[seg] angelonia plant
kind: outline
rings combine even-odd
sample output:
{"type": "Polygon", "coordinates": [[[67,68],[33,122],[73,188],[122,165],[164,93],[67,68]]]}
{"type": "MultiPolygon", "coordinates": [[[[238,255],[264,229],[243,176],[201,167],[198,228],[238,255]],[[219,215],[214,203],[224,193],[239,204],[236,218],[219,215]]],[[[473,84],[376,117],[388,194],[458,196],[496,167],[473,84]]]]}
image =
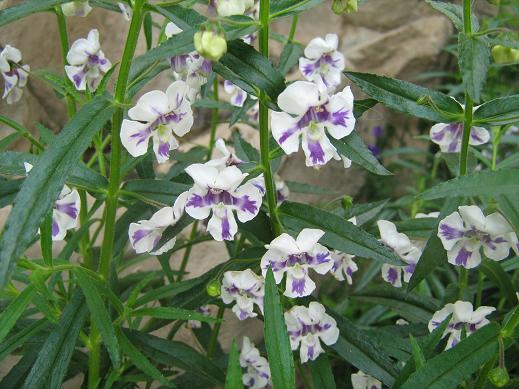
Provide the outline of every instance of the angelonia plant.
{"type": "MultiPolygon", "coordinates": [[[[4,85],[3,99],[9,106],[20,103],[32,78],[42,81],[66,107],[69,121],[56,133],[37,123],[30,123],[31,131],[5,114],[0,123],[13,131],[0,141],[0,205],[10,211],[0,236],[0,367],[0,388],[59,388],[70,379],[77,388],[325,388],[382,389],[519,387],[519,153],[519,95],[511,74],[519,74],[519,25],[506,23],[519,17],[517,3],[495,0],[496,14],[478,21],[472,1],[425,1],[452,21],[457,42],[447,50],[458,63],[433,89],[385,76],[350,71],[332,24],[328,33],[301,44],[295,39],[300,15],[325,2],[321,0],[156,0],[24,0],[0,11],[0,27],[40,11],[55,14],[63,60],[62,71],[57,73],[27,64],[15,41],[5,42],[0,35],[0,69],[4,85]],[[382,126],[372,129],[373,143],[367,145],[360,135],[364,113],[383,108],[408,115],[423,128],[423,149],[393,148],[382,126]],[[347,180],[352,171],[368,176],[366,191],[353,198],[324,187],[297,181],[279,165],[299,154],[303,172],[340,165],[339,180],[347,180]],[[129,23],[121,58],[102,46],[109,38],[92,25],[88,34],[70,43],[67,27],[99,7],[119,14],[129,23]],[[292,201],[294,193],[336,196],[332,201],[311,203],[292,201]],[[407,189],[391,192],[410,165],[416,175],[407,189]],[[201,272],[190,262],[198,245],[208,245],[201,272]],[[290,23],[288,37],[269,31],[272,22],[290,23]],[[279,58],[271,57],[270,43],[274,40],[283,47],[279,58]],[[137,42],[143,34],[147,50],[137,55],[137,42]],[[420,162],[405,159],[416,152],[420,162]]],[[[361,12],[364,1],[336,0],[328,3],[330,14],[361,12]]]]}

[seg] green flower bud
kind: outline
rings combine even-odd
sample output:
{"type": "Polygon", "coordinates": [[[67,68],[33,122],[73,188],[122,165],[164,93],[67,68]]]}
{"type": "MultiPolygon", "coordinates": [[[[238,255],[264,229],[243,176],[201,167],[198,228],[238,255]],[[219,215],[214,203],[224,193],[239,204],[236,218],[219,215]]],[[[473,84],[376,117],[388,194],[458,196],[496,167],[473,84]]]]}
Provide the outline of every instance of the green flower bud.
{"type": "Polygon", "coordinates": [[[198,53],[209,60],[214,61],[218,61],[227,51],[227,44],[223,33],[219,33],[213,30],[207,30],[205,31],[198,31],[194,36],[194,46],[198,53]]]}
{"type": "Polygon", "coordinates": [[[355,12],[358,10],[358,1],[356,0],[333,0],[332,7],[332,11],[336,14],[341,15],[339,14],[355,12]]]}
{"type": "Polygon", "coordinates": [[[519,50],[507,47],[501,45],[497,45],[492,48],[492,56],[496,64],[511,64],[519,61],[519,50]]]}
{"type": "Polygon", "coordinates": [[[344,210],[349,210],[353,205],[353,198],[350,196],[345,195],[341,200],[341,205],[344,210]]]}
{"type": "Polygon", "coordinates": [[[207,294],[212,297],[218,297],[220,294],[221,286],[219,281],[214,279],[207,284],[206,289],[207,294]]]}
{"type": "Polygon", "coordinates": [[[498,387],[502,387],[506,386],[509,382],[510,378],[508,373],[506,369],[501,367],[498,367],[493,369],[489,372],[488,377],[489,381],[494,385],[498,387]]]}

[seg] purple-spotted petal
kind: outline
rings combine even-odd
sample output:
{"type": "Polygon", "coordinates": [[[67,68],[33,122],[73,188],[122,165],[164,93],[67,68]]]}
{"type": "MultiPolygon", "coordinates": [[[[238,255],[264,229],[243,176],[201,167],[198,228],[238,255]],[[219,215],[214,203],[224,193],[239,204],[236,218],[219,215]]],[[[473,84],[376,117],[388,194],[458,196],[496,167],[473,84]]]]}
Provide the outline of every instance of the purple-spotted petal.
{"type": "Polygon", "coordinates": [[[382,276],[384,280],[392,285],[392,286],[397,287],[401,287],[402,285],[401,274],[402,270],[401,267],[394,266],[386,264],[384,264],[381,269],[382,276]]]}
{"type": "Polygon", "coordinates": [[[139,156],[144,155],[147,151],[149,140],[151,136],[151,131],[147,124],[132,120],[124,119],[122,124],[121,131],[120,135],[122,144],[130,154],[135,157],[139,156]]]}

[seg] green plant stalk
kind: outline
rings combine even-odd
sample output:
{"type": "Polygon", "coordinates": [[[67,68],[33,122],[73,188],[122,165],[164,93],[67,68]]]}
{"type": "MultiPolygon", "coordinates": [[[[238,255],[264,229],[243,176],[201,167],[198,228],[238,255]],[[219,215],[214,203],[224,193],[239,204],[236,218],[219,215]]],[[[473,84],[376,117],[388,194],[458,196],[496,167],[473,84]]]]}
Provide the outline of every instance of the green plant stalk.
{"type": "MultiPolygon", "coordinates": [[[[108,193],[106,199],[104,236],[101,248],[99,272],[107,283],[109,279],[110,264],[112,257],[119,186],[121,179],[120,175],[122,148],[120,137],[120,132],[124,111],[122,104],[125,103],[127,86],[132,58],[133,58],[143,19],[143,9],[145,0],[135,0],[132,17],[126,42],[120,65],[119,75],[116,83],[114,99],[117,107],[112,119],[110,174],[108,193]]],[[[98,329],[92,323],[90,338],[90,349],[88,367],[88,389],[97,388],[100,378],[101,346],[101,339],[98,329]]]]}
{"type": "MultiPolygon", "coordinates": [[[[67,29],[66,19],[60,6],[55,7],[55,11],[57,18],[60,41],[62,56],[63,64],[67,66],[67,56],[69,48],[69,43],[67,29]]],[[[71,118],[75,114],[76,110],[75,102],[72,96],[67,95],[65,97],[66,104],[68,117],[71,118]]],[[[69,82],[67,77],[66,82],[69,82]]]]}
{"type": "Polygon", "coordinates": [[[216,346],[218,341],[218,337],[221,326],[223,316],[225,311],[225,307],[223,306],[219,306],[217,314],[217,318],[218,320],[215,324],[212,331],[207,350],[207,356],[208,358],[212,358],[216,349],[216,346]]]}
{"type": "MultiPolygon", "coordinates": [[[[281,235],[281,224],[277,212],[277,196],[270,162],[269,139],[268,107],[266,102],[267,96],[264,91],[260,91],[259,108],[260,153],[260,160],[264,175],[266,194],[271,223],[272,231],[275,236],[281,235]]],[[[260,17],[261,29],[259,33],[259,46],[261,54],[268,58],[269,54],[269,32],[270,10],[270,0],[260,0],[260,17]]]]}
{"type": "MultiPolygon", "coordinates": [[[[211,159],[214,147],[216,132],[218,121],[219,109],[214,107],[211,111],[210,136],[206,158],[207,162],[211,159]]],[[[179,269],[179,273],[177,277],[177,282],[181,281],[183,278],[185,270],[189,261],[190,256],[192,249],[192,245],[188,245],[185,250],[179,269]]],[[[198,220],[195,220],[192,226],[190,234],[187,242],[192,242],[196,238],[198,226],[198,220]]],[[[218,102],[219,98],[218,89],[219,85],[217,76],[215,76],[213,83],[213,95],[212,97],[214,101],[218,102]]]]}
{"type": "Polygon", "coordinates": [[[298,22],[298,15],[296,15],[292,17],[292,20],[288,37],[287,36],[288,42],[292,42],[294,38],[298,22]]]}
{"type": "MultiPolygon", "coordinates": [[[[469,143],[473,117],[473,101],[469,94],[465,91],[465,104],[464,115],[463,132],[460,156],[459,165],[459,176],[467,175],[469,143]]],[[[471,0],[463,0],[463,11],[464,33],[468,35],[472,35],[471,0]]],[[[459,298],[463,300],[468,281],[468,272],[466,268],[461,267],[459,273],[459,298]]]]}
{"type": "Polygon", "coordinates": [[[40,152],[44,150],[43,144],[38,141],[29,131],[18,123],[0,114],[0,123],[4,124],[10,127],[20,134],[20,136],[24,138],[28,141],[40,152]]]}

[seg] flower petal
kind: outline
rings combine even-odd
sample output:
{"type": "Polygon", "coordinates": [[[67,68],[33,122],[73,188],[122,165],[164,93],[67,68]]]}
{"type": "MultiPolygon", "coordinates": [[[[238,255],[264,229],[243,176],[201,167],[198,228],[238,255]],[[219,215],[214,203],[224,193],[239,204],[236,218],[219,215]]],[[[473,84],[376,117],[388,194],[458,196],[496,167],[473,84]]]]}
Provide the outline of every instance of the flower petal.
{"type": "Polygon", "coordinates": [[[134,157],[140,156],[146,154],[148,147],[149,140],[151,136],[151,132],[147,124],[138,122],[132,120],[124,119],[122,125],[120,135],[122,144],[130,154],[134,157]]]}
{"type": "Polygon", "coordinates": [[[135,106],[128,111],[129,117],[134,120],[146,122],[152,122],[162,115],[169,113],[169,100],[167,94],[159,90],[155,90],[146,93],[140,97],[135,106]]]}
{"type": "Polygon", "coordinates": [[[277,101],[280,108],[287,113],[295,115],[303,115],[311,107],[319,105],[320,97],[319,88],[313,83],[305,81],[296,81],[288,86],[278,97],[277,101]]]}

